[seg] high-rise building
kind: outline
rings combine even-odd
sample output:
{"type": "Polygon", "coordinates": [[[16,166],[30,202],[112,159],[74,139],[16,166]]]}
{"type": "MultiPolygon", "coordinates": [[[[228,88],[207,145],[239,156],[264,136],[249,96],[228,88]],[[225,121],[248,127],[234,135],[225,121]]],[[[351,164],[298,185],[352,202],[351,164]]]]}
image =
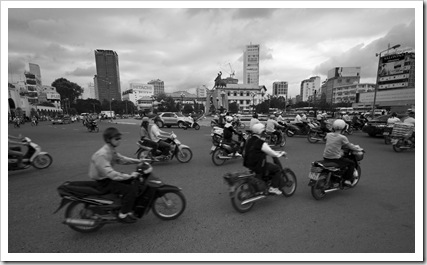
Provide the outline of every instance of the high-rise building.
{"type": "Polygon", "coordinates": [[[154,95],[157,95],[161,93],[165,93],[164,88],[164,81],[162,81],[158,79],[156,80],[150,80],[152,81],[148,82],[148,84],[154,85],[154,95]]]}
{"type": "Polygon", "coordinates": [[[41,87],[42,83],[41,77],[41,73],[39,65],[31,63],[29,63],[29,72],[35,75],[36,83],[37,86],[40,87],[41,87]]]}
{"type": "Polygon", "coordinates": [[[96,85],[95,89],[98,93],[98,98],[101,102],[104,100],[111,101],[114,99],[121,100],[121,95],[120,78],[119,69],[118,56],[116,52],[111,50],[104,50],[96,49],[95,54],[96,68],[97,74],[94,79],[96,79],[95,84],[96,85]]]}
{"type": "Polygon", "coordinates": [[[301,83],[300,92],[301,99],[302,101],[306,101],[313,100],[313,97],[318,95],[316,94],[319,93],[319,98],[320,96],[320,78],[318,75],[302,81],[301,83]]]}
{"type": "Polygon", "coordinates": [[[333,96],[334,88],[339,87],[345,85],[356,84],[360,84],[360,77],[361,67],[336,67],[328,71],[328,77],[326,81],[322,84],[321,89],[321,93],[325,95],[326,102],[333,103],[333,96]]]}
{"type": "Polygon", "coordinates": [[[257,86],[259,85],[259,63],[260,45],[255,45],[251,44],[246,46],[246,51],[245,49],[244,54],[243,58],[244,60],[243,71],[243,84],[253,84],[257,86]]]}
{"type": "Polygon", "coordinates": [[[274,82],[273,84],[273,88],[272,95],[275,96],[279,97],[282,96],[285,98],[287,98],[288,94],[288,82],[284,81],[279,81],[281,82],[274,82]]]}

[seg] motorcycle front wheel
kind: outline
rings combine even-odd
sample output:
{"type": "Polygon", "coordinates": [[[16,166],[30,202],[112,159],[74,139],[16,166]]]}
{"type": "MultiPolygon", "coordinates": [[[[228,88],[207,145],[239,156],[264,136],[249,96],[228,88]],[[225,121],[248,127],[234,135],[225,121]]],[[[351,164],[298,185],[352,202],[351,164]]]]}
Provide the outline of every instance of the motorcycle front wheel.
{"type": "Polygon", "coordinates": [[[308,142],[313,143],[317,143],[319,141],[317,137],[318,137],[318,133],[313,131],[310,131],[307,136],[307,138],[308,142]]]}
{"type": "Polygon", "coordinates": [[[52,155],[47,154],[43,154],[35,157],[34,161],[32,163],[33,166],[38,169],[44,169],[48,167],[52,164],[53,160],[51,156],[52,155]]]}
{"type": "Polygon", "coordinates": [[[282,177],[285,184],[281,189],[282,192],[285,197],[289,197],[293,195],[295,193],[297,186],[297,181],[295,173],[290,169],[289,168],[285,168],[282,173],[282,177]]]}
{"type": "Polygon", "coordinates": [[[313,197],[317,200],[319,200],[323,198],[326,194],[324,191],[325,190],[326,180],[325,178],[318,180],[311,188],[311,193],[313,197]]]}
{"type": "Polygon", "coordinates": [[[286,144],[286,135],[283,133],[282,132],[281,138],[280,147],[284,147],[286,144]]]}
{"type": "Polygon", "coordinates": [[[186,200],[183,194],[179,191],[170,191],[162,195],[162,196],[155,198],[152,204],[152,210],[154,214],[159,218],[163,220],[172,220],[178,218],[184,211],[186,207],[186,200]]]}
{"type": "Polygon", "coordinates": [[[243,213],[247,212],[254,206],[255,202],[251,202],[244,204],[242,204],[244,201],[252,197],[255,192],[255,188],[249,183],[247,182],[243,182],[238,184],[237,185],[234,191],[231,196],[231,201],[233,208],[237,211],[241,213],[243,213]]]}
{"type": "Polygon", "coordinates": [[[402,151],[401,146],[403,145],[403,141],[402,140],[398,140],[396,144],[393,145],[393,148],[395,152],[400,152],[402,151]]]}
{"type": "Polygon", "coordinates": [[[188,163],[192,158],[192,153],[191,149],[187,148],[182,148],[181,150],[177,150],[176,157],[179,162],[184,163],[188,163]]]}
{"type": "Polygon", "coordinates": [[[99,222],[91,209],[87,208],[87,205],[81,202],[74,201],[67,208],[65,214],[65,218],[75,219],[82,220],[89,222],[93,221],[93,225],[83,225],[71,224],[67,224],[70,228],[76,231],[83,233],[88,233],[97,231],[104,226],[104,223],[99,222]]]}
{"type": "Polygon", "coordinates": [[[219,148],[217,148],[212,154],[212,161],[216,166],[220,166],[224,164],[226,160],[227,159],[223,159],[219,157],[222,156],[227,156],[228,154],[225,149],[219,148]]]}

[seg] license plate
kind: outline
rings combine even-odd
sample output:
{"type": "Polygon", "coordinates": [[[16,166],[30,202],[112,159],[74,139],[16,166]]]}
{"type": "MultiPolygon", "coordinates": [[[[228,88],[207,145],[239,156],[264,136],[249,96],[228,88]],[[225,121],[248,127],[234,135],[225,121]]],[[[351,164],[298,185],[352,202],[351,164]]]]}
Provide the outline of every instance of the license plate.
{"type": "Polygon", "coordinates": [[[320,175],[320,173],[312,172],[309,173],[309,178],[313,180],[318,180],[318,179],[320,175]]]}
{"type": "Polygon", "coordinates": [[[212,146],[210,150],[213,151],[216,149],[216,146],[212,146]]]}
{"type": "Polygon", "coordinates": [[[383,135],[389,135],[389,132],[384,132],[383,135]]]}

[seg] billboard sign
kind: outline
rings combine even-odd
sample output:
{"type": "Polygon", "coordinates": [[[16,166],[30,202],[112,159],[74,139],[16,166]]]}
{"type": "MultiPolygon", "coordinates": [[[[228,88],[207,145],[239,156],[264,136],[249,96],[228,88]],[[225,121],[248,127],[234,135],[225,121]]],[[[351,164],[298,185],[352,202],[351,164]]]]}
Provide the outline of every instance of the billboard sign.
{"type": "Polygon", "coordinates": [[[336,67],[328,71],[328,79],[338,77],[351,77],[360,76],[361,68],[362,67],[336,67]]]}
{"type": "Polygon", "coordinates": [[[411,73],[412,62],[414,59],[414,54],[402,53],[394,53],[396,54],[387,55],[380,58],[379,66],[377,74],[378,85],[378,89],[404,88],[409,87],[409,81],[411,73]]]}

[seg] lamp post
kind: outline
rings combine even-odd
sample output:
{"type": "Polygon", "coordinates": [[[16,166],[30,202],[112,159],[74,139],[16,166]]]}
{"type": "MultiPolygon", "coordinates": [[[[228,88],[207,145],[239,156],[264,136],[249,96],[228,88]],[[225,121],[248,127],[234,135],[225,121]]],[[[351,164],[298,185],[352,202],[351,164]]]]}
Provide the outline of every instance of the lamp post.
{"type": "Polygon", "coordinates": [[[389,48],[378,53],[376,53],[376,57],[380,58],[378,60],[378,62],[377,75],[375,88],[374,93],[374,99],[372,107],[372,113],[371,111],[372,120],[374,117],[375,108],[377,92],[378,88],[378,84],[379,74],[378,72],[380,67],[381,55],[384,52],[388,51],[392,49],[395,49],[401,46],[400,43],[389,48]]]}
{"type": "Polygon", "coordinates": [[[225,105],[224,99],[225,97],[225,93],[226,94],[224,90],[222,90],[220,94],[222,99],[222,105],[225,109],[224,105],[225,105]]]}

